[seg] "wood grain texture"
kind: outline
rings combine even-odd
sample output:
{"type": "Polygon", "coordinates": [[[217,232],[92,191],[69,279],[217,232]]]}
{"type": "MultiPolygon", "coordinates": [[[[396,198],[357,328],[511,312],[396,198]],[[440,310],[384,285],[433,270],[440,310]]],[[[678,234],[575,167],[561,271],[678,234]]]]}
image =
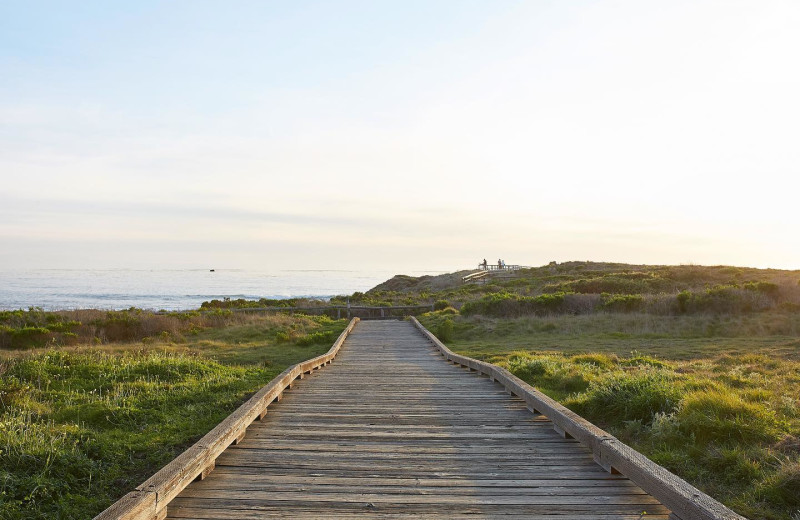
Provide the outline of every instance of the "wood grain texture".
{"type": "Polygon", "coordinates": [[[371,321],[359,323],[347,338],[333,364],[321,371],[312,371],[285,392],[280,403],[273,403],[263,420],[253,423],[240,443],[231,445],[216,458],[214,472],[184,488],[169,504],[166,512],[171,519],[318,518],[431,518],[487,518],[515,516],[543,520],[629,520],[645,518],[666,520],[671,511],[624,476],[607,473],[593,459],[593,451],[579,440],[559,436],[548,417],[530,412],[527,401],[508,394],[506,387],[442,359],[441,354],[411,322],[371,321]]]}

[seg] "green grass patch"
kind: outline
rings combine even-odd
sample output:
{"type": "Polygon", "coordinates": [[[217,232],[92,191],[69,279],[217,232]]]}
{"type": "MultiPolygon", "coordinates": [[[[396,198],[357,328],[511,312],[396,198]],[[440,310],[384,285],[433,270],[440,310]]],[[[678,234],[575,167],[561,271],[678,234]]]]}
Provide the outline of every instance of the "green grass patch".
{"type": "Polygon", "coordinates": [[[221,421],[253,393],[290,365],[325,352],[348,322],[320,316],[254,316],[228,327],[202,329],[186,338],[155,341],[11,351],[0,364],[0,518],[49,519],[80,519],[93,517],[125,493],[134,488],[221,421]],[[288,340],[279,339],[281,333],[287,334],[288,340]]]}

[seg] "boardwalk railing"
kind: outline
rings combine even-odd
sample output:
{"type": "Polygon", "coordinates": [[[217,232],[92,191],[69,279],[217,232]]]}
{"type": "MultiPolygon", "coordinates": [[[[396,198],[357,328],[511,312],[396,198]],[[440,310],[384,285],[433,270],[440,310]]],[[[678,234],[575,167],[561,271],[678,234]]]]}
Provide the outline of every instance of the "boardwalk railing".
{"type": "Polygon", "coordinates": [[[282,394],[286,388],[291,388],[292,382],[332,362],[346,338],[360,318],[353,318],[347,327],[341,334],[327,353],[291,366],[270,382],[196,443],[139,486],[97,516],[94,520],[159,520],[166,517],[168,503],[196,478],[204,479],[214,468],[216,458],[232,443],[239,443],[244,438],[247,428],[254,420],[263,418],[267,412],[267,408],[273,401],[280,400],[282,394]]]}
{"type": "Polygon", "coordinates": [[[517,271],[517,270],[530,268],[529,266],[513,265],[502,265],[502,266],[495,264],[482,264],[478,264],[478,269],[486,271],[517,271]]]}
{"type": "Polygon", "coordinates": [[[503,385],[509,393],[516,395],[525,401],[530,408],[551,420],[557,432],[564,436],[571,437],[590,448],[596,461],[607,471],[624,475],[672,511],[671,518],[678,520],[747,520],[725,506],[588,421],[537,390],[503,368],[454,353],[412,316],[411,321],[435,346],[447,360],[486,375],[503,385]]]}
{"type": "MultiPolygon", "coordinates": [[[[303,307],[247,307],[224,309],[239,313],[256,312],[281,312],[315,314],[326,314],[339,319],[344,317],[349,318],[356,317],[368,319],[374,318],[404,317],[435,309],[433,304],[422,304],[420,305],[392,306],[348,306],[344,305],[303,307]]],[[[219,311],[216,309],[200,310],[201,313],[213,313],[219,311]]]]}
{"type": "Polygon", "coordinates": [[[462,277],[462,282],[468,283],[480,280],[485,278],[489,276],[489,272],[485,270],[475,272],[471,273],[462,277]]]}

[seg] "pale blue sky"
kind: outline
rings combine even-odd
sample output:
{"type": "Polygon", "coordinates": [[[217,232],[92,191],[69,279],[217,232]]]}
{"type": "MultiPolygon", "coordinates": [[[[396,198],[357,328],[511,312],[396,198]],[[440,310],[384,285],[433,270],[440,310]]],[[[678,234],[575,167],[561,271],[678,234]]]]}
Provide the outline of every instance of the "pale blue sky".
{"type": "Polygon", "coordinates": [[[800,157],[800,69],[795,64],[800,43],[800,4],[793,1],[401,1],[397,2],[81,2],[2,2],[0,15],[0,267],[254,267],[448,269],[468,267],[484,257],[535,266],[553,260],[587,259],[653,263],[700,263],[800,268],[796,205],[800,157]]]}

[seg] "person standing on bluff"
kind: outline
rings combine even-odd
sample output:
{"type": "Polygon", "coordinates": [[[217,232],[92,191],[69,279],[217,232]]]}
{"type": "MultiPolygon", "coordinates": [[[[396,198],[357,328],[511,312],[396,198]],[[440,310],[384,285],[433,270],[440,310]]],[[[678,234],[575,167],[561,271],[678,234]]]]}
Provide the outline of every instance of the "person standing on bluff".
{"type": "Polygon", "coordinates": [[[498,259],[497,266],[498,264],[498,269],[502,269],[502,260],[500,259],[498,259]]]}

